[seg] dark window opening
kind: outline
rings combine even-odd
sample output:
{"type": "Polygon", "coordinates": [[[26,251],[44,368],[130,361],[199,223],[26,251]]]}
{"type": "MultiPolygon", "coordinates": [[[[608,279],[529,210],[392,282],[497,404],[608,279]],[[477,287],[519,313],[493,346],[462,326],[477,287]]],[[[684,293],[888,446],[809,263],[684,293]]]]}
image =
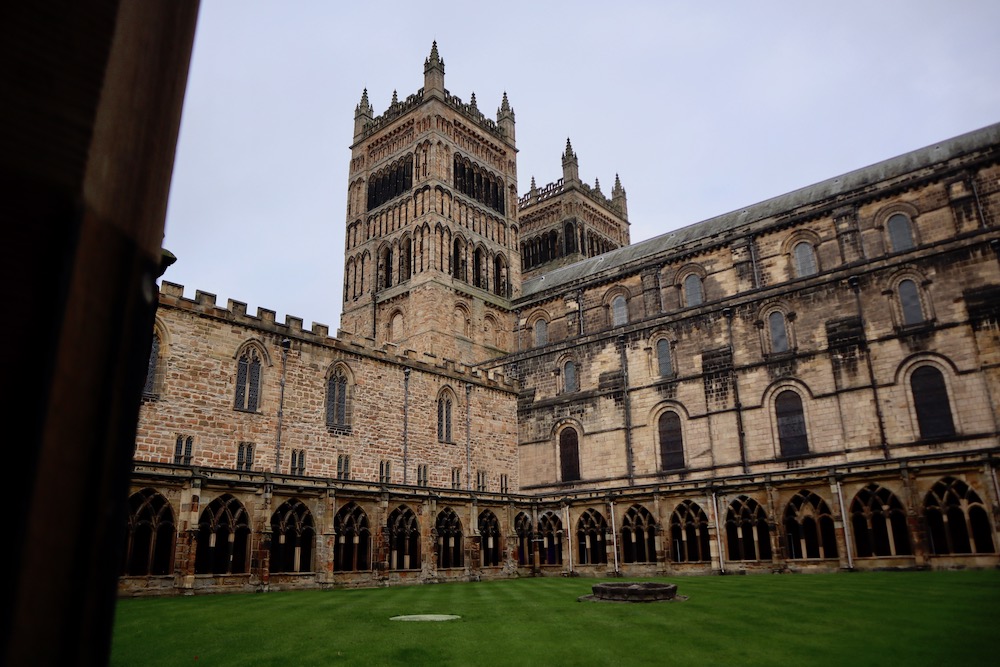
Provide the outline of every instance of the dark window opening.
{"type": "Polygon", "coordinates": [[[914,370],[910,378],[911,390],[921,438],[926,439],[951,436],[955,434],[955,427],[951,412],[947,388],[942,373],[933,366],[925,365],[914,370]]]}
{"type": "Polygon", "coordinates": [[[389,561],[391,570],[403,570],[420,569],[420,537],[419,524],[415,515],[406,505],[397,508],[389,516],[387,523],[387,531],[389,538],[390,557],[389,561]]]}
{"type": "Polygon", "coordinates": [[[498,519],[491,511],[485,510],[479,514],[478,523],[478,530],[480,538],[481,567],[498,567],[501,563],[501,533],[498,519]]]}
{"type": "Polygon", "coordinates": [[[450,508],[446,508],[438,514],[435,524],[437,539],[436,543],[438,559],[438,567],[444,568],[463,567],[464,546],[462,524],[456,513],[450,508]]]}
{"type": "Polygon", "coordinates": [[[129,512],[123,574],[130,576],[168,575],[172,573],[173,567],[176,530],[173,511],[167,499],[157,491],[148,488],[131,495],[129,499],[129,512]]]}
{"type": "Polygon", "coordinates": [[[341,572],[363,571],[371,569],[371,535],[368,518],[364,510],[353,502],[349,502],[337,512],[335,519],[334,564],[334,571],[341,572]]]}
{"type": "Polygon", "coordinates": [[[561,476],[563,482],[576,481],[580,479],[580,470],[578,436],[577,432],[572,428],[567,428],[560,432],[559,441],[561,476]]]}
{"type": "Polygon", "coordinates": [[[580,565],[595,564],[607,564],[608,560],[607,550],[609,533],[607,522],[601,514],[593,509],[587,509],[578,521],[577,530],[578,561],[580,565]]]}
{"type": "Polygon", "coordinates": [[[671,515],[670,526],[671,543],[670,556],[674,562],[706,562],[711,560],[709,528],[707,515],[699,505],[690,500],[684,500],[671,515]]]}
{"type": "Polygon", "coordinates": [[[622,520],[621,535],[621,547],[623,562],[628,563],[655,563],[657,559],[655,545],[656,523],[651,513],[643,507],[634,504],[625,514],[622,520]]]}
{"type": "Polygon", "coordinates": [[[746,496],[741,496],[730,503],[727,511],[725,524],[728,561],[762,561],[771,559],[770,530],[764,510],[756,501],[746,496]]]}
{"type": "Polygon", "coordinates": [[[803,409],[801,399],[795,391],[786,390],[779,393],[775,401],[775,408],[781,456],[786,457],[803,455],[808,453],[808,439],[803,409]]]}
{"type": "Polygon", "coordinates": [[[312,515],[306,506],[300,501],[294,499],[284,502],[271,517],[270,571],[276,573],[312,572],[312,563],[315,534],[312,515]]]}

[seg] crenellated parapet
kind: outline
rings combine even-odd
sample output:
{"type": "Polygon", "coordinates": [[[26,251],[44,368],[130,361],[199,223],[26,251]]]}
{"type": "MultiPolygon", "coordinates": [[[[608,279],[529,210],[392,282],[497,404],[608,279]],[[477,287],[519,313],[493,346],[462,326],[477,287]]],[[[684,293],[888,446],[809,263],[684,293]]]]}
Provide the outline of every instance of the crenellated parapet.
{"type": "Polygon", "coordinates": [[[445,376],[455,381],[508,392],[518,392],[519,385],[516,379],[507,377],[501,371],[481,369],[427,352],[422,353],[390,343],[379,345],[371,338],[340,330],[332,337],[327,324],[313,323],[309,329],[303,328],[303,318],[287,315],[284,322],[278,322],[274,310],[258,307],[255,315],[248,313],[247,303],[229,299],[225,308],[217,306],[215,294],[196,290],[193,299],[184,297],[184,286],[164,280],[160,287],[159,305],[219,320],[271,335],[279,340],[284,338],[321,347],[331,348],[360,357],[387,362],[434,374],[445,376]]]}

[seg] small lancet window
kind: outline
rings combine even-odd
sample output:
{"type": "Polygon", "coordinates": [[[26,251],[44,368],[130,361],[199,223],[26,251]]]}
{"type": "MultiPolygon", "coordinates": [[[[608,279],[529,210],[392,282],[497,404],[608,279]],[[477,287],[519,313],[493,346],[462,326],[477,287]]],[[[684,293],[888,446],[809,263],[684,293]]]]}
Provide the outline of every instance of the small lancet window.
{"type": "Polygon", "coordinates": [[[686,306],[691,307],[702,304],[704,300],[704,292],[701,278],[696,274],[691,273],[684,280],[684,293],[686,306]]]}
{"type": "Polygon", "coordinates": [[[891,246],[893,252],[901,252],[913,248],[914,244],[911,221],[905,215],[897,213],[890,217],[887,224],[891,246]]]}
{"type": "Polygon", "coordinates": [[[617,327],[628,323],[628,312],[627,301],[624,296],[618,295],[613,299],[611,304],[612,308],[613,326],[617,327]]]}
{"type": "Polygon", "coordinates": [[[669,377],[673,375],[673,370],[670,346],[669,340],[662,338],[657,341],[656,347],[659,375],[662,377],[669,377]]]}
{"type": "Polygon", "coordinates": [[[579,391],[579,388],[576,367],[574,361],[567,361],[564,366],[563,372],[564,382],[564,388],[567,393],[579,391]]]}
{"type": "Polygon", "coordinates": [[[796,273],[798,277],[804,277],[813,275],[817,273],[818,269],[815,250],[811,244],[804,241],[800,241],[794,245],[793,251],[795,262],[796,273]]]}
{"type": "Polygon", "coordinates": [[[904,326],[919,324],[925,321],[920,299],[919,291],[915,281],[906,278],[899,283],[898,290],[904,326]]]}
{"type": "Polygon", "coordinates": [[[783,313],[779,311],[772,311],[768,317],[768,321],[771,345],[771,353],[776,354],[783,353],[789,351],[789,345],[785,318],[783,313]]]}

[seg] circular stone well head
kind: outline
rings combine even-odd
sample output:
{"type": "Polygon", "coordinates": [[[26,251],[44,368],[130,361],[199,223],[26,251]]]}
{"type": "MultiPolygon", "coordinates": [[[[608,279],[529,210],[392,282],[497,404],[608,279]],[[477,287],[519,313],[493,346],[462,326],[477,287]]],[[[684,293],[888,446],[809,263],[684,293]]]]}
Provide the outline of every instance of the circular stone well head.
{"type": "Polygon", "coordinates": [[[678,586],[674,584],[651,582],[606,582],[595,584],[592,588],[595,599],[631,602],[648,602],[675,599],[678,586]]]}

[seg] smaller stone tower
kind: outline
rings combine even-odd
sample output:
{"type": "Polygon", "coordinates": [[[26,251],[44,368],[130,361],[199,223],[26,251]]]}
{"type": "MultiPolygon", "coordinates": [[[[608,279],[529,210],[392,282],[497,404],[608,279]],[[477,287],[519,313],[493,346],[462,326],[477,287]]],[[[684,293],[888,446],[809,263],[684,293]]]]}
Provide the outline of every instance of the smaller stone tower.
{"type": "Polygon", "coordinates": [[[550,270],[630,244],[630,235],[625,191],[617,174],[610,199],[601,192],[599,180],[592,187],[580,181],[578,157],[568,138],[562,158],[563,178],[538,189],[532,176],[529,192],[520,198],[518,216],[521,226],[521,255],[522,277],[526,280],[550,270]]]}

